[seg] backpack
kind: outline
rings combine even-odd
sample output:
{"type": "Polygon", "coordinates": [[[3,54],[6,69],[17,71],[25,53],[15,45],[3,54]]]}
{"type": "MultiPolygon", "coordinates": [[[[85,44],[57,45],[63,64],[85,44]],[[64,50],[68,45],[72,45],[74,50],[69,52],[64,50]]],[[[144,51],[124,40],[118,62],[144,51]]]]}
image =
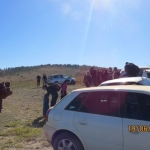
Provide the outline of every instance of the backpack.
{"type": "Polygon", "coordinates": [[[50,87],[58,92],[59,90],[60,92],[61,86],[57,83],[55,83],[49,86],[50,87]]]}

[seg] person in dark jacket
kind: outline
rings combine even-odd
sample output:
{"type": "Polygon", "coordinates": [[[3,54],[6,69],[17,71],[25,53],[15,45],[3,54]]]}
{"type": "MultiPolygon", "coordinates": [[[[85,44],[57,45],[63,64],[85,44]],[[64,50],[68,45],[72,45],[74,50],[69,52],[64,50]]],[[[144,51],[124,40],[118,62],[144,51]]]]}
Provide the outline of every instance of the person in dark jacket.
{"type": "Polygon", "coordinates": [[[92,77],[93,82],[96,87],[96,71],[94,67],[91,67],[89,73],[90,71],[90,74],[92,77]]]}
{"type": "Polygon", "coordinates": [[[48,92],[44,95],[43,104],[43,116],[45,116],[47,111],[48,110],[50,106],[49,105],[49,96],[52,95],[51,103],[51,107],[53,107],[56,103],[58,96],[58,92],[60,89],[60,85],[56,83],[57,84],[53,84],[49,86],[44,85],[46,86],[42,86],[44,87],[42,88],[48,92]]]}
{"type": "Polygon", "coordinates": [[[2,103],[3,99],[4,99],[12,94],[12,91],[10,89],[10,82],[4,82],[6,83],[3,82],[1,83],[0,84],[0,112],[1,114],[2,107],[2,103]]]}
{"type": "Polygon", "coordinates": [[[102,69],[101,75],[102,81],[103,82],[107,80],[108,74],[107,70],[106,69],[102,69]]]}
{"type": "Polygon", "coordinates": [[[43,72],[42,82],[43,80],[43,86],[45,86],[47,81],[47,77],[43,72]]]}
{"type": "Polygon", "coordinates": [[[40,85],[41,76],[39,74],[37,77],[37,86],[41,86],[40,85]]]}
{"type": "Polygon", "coordinates": [[[97,70],[96,77],[96,82],[97,86],[100,85],[101,81],[101,71],[99,70],[97,70]]]}
{"type": "Polygon", "coordinates": [[[126,62],[125,66],[125,70],[127,74],[128,77],[136,77],[140,71],[139,67],[132,63],[126,62]]]}

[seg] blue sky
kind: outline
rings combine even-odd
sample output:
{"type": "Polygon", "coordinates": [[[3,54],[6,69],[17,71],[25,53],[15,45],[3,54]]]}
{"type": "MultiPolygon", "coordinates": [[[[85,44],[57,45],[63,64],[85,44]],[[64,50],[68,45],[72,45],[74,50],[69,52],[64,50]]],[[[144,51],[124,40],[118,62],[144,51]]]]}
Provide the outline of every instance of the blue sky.
{"type": "Polygon", "coordinates": [[[150,1],[148,0],[0,0],[0,68],[16,67],[21,66],[31,66],[45,64],[65,64],[94,65],[103,67],[116,66],[120,69],[124,67],[125,62],[132,62],[140,66],[150,65],[149,53],[150,51],[150,1]]]}

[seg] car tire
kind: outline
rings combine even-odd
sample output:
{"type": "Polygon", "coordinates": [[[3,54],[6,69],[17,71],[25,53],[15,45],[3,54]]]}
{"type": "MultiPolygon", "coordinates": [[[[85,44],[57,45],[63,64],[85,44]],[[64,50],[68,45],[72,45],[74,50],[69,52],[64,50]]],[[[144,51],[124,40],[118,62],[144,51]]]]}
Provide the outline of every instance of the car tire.
{"type": "Polygon", "coordinates": [[[63,132],[65,133],[60,133],[55,139],[53,145],[53,149],[55,150],[59,150],[59,146],[60,148],[60,149],[64,150],[68,148],[70,150],[84,150],[84,149],[81,143],[78,138],[73,135],[74,134],[63,132]]]}

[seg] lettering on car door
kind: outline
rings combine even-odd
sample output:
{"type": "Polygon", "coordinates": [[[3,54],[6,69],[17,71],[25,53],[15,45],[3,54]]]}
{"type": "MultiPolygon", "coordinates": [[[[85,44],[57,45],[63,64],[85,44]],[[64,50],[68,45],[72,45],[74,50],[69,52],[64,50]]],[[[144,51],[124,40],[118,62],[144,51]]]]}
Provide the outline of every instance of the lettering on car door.
{"type": "Polygon", "coordinates": [[[145,150],[149,150],[150,148],[150,141],[149,143],[150,135],[150,95],[133,92],[123,92],[122,95],[124,105],[123,110],[124,110],[123,121],[123,127],[124,145],[124,150],[145,150]]]}

